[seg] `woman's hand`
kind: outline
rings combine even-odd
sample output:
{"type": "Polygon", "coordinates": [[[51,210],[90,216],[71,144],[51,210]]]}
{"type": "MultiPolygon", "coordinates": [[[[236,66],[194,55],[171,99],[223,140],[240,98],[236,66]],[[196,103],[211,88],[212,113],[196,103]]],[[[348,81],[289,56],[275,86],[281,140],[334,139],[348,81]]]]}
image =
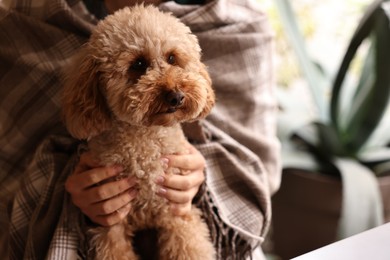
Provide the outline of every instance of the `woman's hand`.
{"type": "Polygon", "coordinates": [[[192,201],[205,179],[204,171],[206,163],[204,158],[200,152],[196,148],[189,144],[188,145],[188,154],[178,155],[168,155],[163,157],[162,160],[166,170],[169,167],[173,167],[181,169],[182,175],[167,175],[159,176],[155,181],[160,185],[161,185],[157,192],[160,196],[165,197],[170,203],[173,213],[178,216],[188,214],[192,207],[192,201]]]}
{"type": "MultiPolygon", "coordinates": [[[[104,181],[120,175],[123,170],[121,166],[102,166],[92,157],[91,153],[87,152],[82,154],[73,174],[69,176],[65,184],[65,189],[70,193],[73,203],[88,217],[95,223],[100,225],[107,226],[113,225],[119,222],[126,217],[131,208],[131,201],[137,196],[136,181],[134,177],[121,179],[116,181],[104,181]]],[[[192,201],[205,179],[204,173],[205,165],[205,160],[201,154],[192,145],[188,144],[188,154],[163,156],[162,161],[166,168],[172,167],[181,169],[183,175],[166,175],[160,176],[155,180],[160,186],[157,193],[168,200],[175,215],[186,215],[191,209],[192,205],[192,201]]]]}
{"type": "Polygon", "coordinates": [[[97,224],[104,226],[110,226],[115,224],[126,217],[131,208],[130,202],[134,199],[137,193],[136,186],[136,182],[135,178],[125,178],[118,180],[109,181],[101,183],[101,182],[120,175],[123,170],[121,166],[102,167],[92,156],[90,152],[82,154],[73,174],[69,176],[65,184],[65,189],[70,193],[72,201],[92,221],[97,224]]]}

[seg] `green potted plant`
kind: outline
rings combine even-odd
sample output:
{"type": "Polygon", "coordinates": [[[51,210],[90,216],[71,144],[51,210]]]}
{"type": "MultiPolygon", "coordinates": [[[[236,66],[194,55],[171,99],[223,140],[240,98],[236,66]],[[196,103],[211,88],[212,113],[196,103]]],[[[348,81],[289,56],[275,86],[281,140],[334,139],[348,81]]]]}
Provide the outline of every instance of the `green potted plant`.
{"type": "Polygon", "coordinates": [[[281,189],[273,198],[273,234],[274,250],[283,258],[290,258],[381,224],[390,221],[390,147],[389,120],[385,120],[390,91],[390,2],[386,0],[377,0],[368,7],[351,40],[340,65],[334,77],[330,76],[317,64],[310,59],[305,48],[303,39],[296,23],[294,14],[288,0],[276,0],[286,31],[296,53],[304,75],[313,95],[318,115],[310,122],[296,120],[297,113],[308,113],[299,110],[297,101],[286,98],[281,101],[281,114],[279,127],[283,150],[283,172],[281,189]],[[367,49],[358,78],[355,82],[349,78],[352,62],[361,49],[367,49]],[[326,87],[330,88],[330,99],[323,94],[326,87]]]}

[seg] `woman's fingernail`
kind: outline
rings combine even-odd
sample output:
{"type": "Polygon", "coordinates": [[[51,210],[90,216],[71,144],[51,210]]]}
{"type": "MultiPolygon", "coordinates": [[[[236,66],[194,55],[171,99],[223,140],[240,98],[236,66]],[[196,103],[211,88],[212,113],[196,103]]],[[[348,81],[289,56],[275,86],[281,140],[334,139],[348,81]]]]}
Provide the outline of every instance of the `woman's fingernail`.
{"type": "Polygon", "coordinates": [[[165,179],[164,177],[160,175],[160,176],[157,177],[155,181],[157,184],[161,184],[164,183],[165,179]]]}
{"type": "Polygon", "coordinates": [[[118,213],[122,216],[123,216],[127,215],[130,210],[130,205],[127,205],[117,210],[118,213]]]}
{"type": "Polygon", "coordinates": [[[169,160],[170,159],[163,157],[165,158],[161,158],[161,162],[164,170],[166,170],[168,168],[169,160]]]}
{"type": "Polygon", "coordinates": [[[161,187],[157,189],[157,194],[161,195],[165,195],[167,192],[167,190],[165,188],[161,187]]]}
{"type": "Polygon", "coordinates": [[[129,194],[131,198],[135,198],[138,192],[136,189],[133,189],[129,191],[129,194]]]}

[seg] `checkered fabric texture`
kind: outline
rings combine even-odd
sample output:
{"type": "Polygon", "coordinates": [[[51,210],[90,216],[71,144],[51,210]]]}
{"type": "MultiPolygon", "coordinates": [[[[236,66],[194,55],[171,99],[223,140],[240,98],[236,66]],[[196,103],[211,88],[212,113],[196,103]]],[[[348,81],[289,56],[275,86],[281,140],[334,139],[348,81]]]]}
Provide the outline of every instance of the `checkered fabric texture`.
{"type": "MultiPolygon", "coordinates": [[[[61,70],[78,48],[87,40],[97,21],[80,0],[1,0],[0,12],[0,255],[14,259],[80,259],[86,256],[83,233],[83,215],[70,201],[63,184],[77,162],[79,142],[68,135],[62,123],[60,114],[61,70]]],[[[188,138],[206,158],[206,183],[202,186],[195,202],[203,211],[220,259],[242,259],[250,255],[252,250],[261,244],[269,227],[271,215],[270,197],[279,186],[280,173],[279,143],[276,137],[276,118],[277,106],[274,94],[274,86],[272,70],[272,33],[266,15],[251,0],[208,0],[203,6],[189,5],[180,5],[172,1],[161,4],[159,9],[171,12],[189,26],[198,37],[203,51],[203,60],[208,66],[217,98],[217,105],[207,119],[183,127],[188,138]]]]}

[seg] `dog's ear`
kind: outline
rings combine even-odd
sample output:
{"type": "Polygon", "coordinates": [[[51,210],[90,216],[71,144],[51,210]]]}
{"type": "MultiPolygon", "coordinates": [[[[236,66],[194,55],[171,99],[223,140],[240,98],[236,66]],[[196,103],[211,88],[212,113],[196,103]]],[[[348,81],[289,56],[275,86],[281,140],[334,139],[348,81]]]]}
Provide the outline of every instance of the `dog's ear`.
{"type": "Polygon", "coordinates": [[[206,104],[204,108],[198,117],[199,118],[203,118],[207,116],[211,111],[215,103],[215,94],[213,89],[212,88],[212,81],[207,71],[206,66],[202,64],[201,68],[199,72],[202,77],[206,80],[207,84],[207,97],[206,104]]]}
{"type": "Polygon", "coordinates": [[[101,92],[99,78],[99,73],[96,60],[93,55],[89,54],[86,46],[84,49],[75,56],[65,71],[66,77],[64,85],[62,100],[63,112],[63,118],[66,126],[71,135],[79,139],[87,139],[96,135],[110,128],[112,122],[111,121],[110,113],[107,107],[105,99],[101,92]]]}

